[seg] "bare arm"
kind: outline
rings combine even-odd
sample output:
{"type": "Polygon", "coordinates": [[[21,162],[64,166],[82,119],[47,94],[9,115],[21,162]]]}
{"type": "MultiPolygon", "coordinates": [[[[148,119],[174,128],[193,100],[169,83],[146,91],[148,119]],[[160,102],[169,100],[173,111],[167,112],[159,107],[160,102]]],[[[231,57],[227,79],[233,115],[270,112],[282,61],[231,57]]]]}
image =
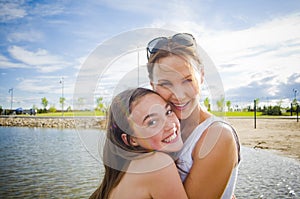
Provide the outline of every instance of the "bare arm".
{"type": "Polygon", "coordinates": [[[237,163],[238,159],[236,143],[232,133],[232,129],[228,125],[221,123],[216,123],[209,128],[201,137],[197,143],[193,152],[192,156],[194,161],[191,170],[184,183],[184,186],[188,196],[190,199],[197,198],[203,198],[207,199],[214,198],[220,198],[222,195],[230,178],[231,173],[233,169],[237,163]]]}
{"type": "Polygon", "coordinates": [[[169,165],[159,170],[154,171],[148,174],[148,181],[150,190],[149,191],[152,198],[157,199],[171,198],[174,199],[187,199],[187,196],[180,178],[176,167],[174,162],[173,162],[172,158],[165,154],[159,153],[160,158],[169,159],[170,163],[169,165]]]}

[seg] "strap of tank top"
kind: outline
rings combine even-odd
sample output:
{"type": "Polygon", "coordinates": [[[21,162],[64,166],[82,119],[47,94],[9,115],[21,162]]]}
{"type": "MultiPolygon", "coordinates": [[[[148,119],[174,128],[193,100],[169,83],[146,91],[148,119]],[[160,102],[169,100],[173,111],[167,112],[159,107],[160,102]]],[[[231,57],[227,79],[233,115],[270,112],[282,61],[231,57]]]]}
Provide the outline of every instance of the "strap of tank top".
{"type": "Polygon", "coordinates": [[[237,146],[238,154],[238,163],[239,163],[241,159],[240,152],[240,145],[238,136],[235,129],[228,123],[221,119],[221,118],[213,116],[212,116],[208,118],[196,127],[189,137],[187,139],[184,144],[184,145],[189,147],[184,147],[184,148],[181,152],[181,154],[183,154],[192,147],[193,149],[197,142],[195,142],[195,140],[199,140],[205,130],[215,123],[218,122],[224,123],[225,124],[229,126],[232,130],[235,140],[237,146]]]}
{"type": "Polygon", "coordinates": [[[213,123],[220,122],[229,126],[232,130],[236,144],[238,152],[238,163],[239,163],[241,159],[240,150],[240,144],[238,136],[236,131],[234,127],[225,121],[223,120],[218,120],[214,121],[210,124],[213,125],[213,123]]]}

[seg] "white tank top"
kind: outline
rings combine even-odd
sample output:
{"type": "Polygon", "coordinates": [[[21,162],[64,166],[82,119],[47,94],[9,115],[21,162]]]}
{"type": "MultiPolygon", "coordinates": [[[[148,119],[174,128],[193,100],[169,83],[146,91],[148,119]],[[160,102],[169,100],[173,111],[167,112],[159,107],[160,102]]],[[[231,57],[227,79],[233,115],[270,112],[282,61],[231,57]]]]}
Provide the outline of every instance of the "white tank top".
{"type": "MultiPolygon", "coordinates": [[[[176,162],[178,169],[182,182],[184,182],[187,176],[188,175],[193,163],[192,155],[193,149],[205,130],[213,123],[216,122],[224,122],[222,119],[214,116],[208,118],[196,127],[194,130],[184,143],[183,147],[179,153],[179,157],[177,161],[176,162]]],[[[238,166],[236,166],[232,171],[230,179],[222,196],[222,199],[231,199],[234,191],[238,172],[238,166]]],[[[240,148],[237,136],[234,129],[233,129],[235,136],[238,149],[240,152],[240,148]]],[[[239,156],[239,161],[240,159],[240,154],[238,154],[239,156]]]]}

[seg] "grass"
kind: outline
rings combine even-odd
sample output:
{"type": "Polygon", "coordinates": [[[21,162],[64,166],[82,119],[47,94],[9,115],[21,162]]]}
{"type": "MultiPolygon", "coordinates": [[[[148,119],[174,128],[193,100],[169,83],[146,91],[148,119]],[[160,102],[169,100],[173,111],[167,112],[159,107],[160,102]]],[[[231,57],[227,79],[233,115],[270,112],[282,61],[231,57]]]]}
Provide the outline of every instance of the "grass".
{"type": "MultiPolygon", "coordinates": [[[[246,117],[254,117],[254,112],[226,112],[225,115],[229,117],[241,117],[239,116],[246,117]]],[[[257,111],[256,116],[262,116],[262,112],[258,112],[257,111]]]]}
{"type": "MultiPolygon", "coordinates": [[[[212,111],[213,114],[217,116],[235,117],[254,117],[254,112],[218,112],[212,111]]],[[[262,116],[262,112],[258,112],[257,111],[256,116],[260,117],[258,116],[262,116]]]]}

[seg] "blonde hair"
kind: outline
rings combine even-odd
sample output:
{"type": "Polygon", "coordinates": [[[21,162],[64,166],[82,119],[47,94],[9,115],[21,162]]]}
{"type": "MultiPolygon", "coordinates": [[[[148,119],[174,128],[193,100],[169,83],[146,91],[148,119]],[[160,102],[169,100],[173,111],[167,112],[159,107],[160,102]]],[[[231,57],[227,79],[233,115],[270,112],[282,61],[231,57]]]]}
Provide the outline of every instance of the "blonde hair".
{"type": "Polygon", "coordinates": [[[200,77],[202,73],[203,75],[203,65],[196,47],[195,45],[191,46],[186,46],[177,44],[177,43],[169,41],[167,45],[159,49],[155,53],[151,54],[148,60],[147,67],[149,80],[153,82],[153,71],[155,66],[159,63],[160,59],[171,56],[177,56],[186,61],[189,63],[190,67],[191,74],[193,74],[193,78],[198,82],[200,83],[201,82],[200,77]]]}

